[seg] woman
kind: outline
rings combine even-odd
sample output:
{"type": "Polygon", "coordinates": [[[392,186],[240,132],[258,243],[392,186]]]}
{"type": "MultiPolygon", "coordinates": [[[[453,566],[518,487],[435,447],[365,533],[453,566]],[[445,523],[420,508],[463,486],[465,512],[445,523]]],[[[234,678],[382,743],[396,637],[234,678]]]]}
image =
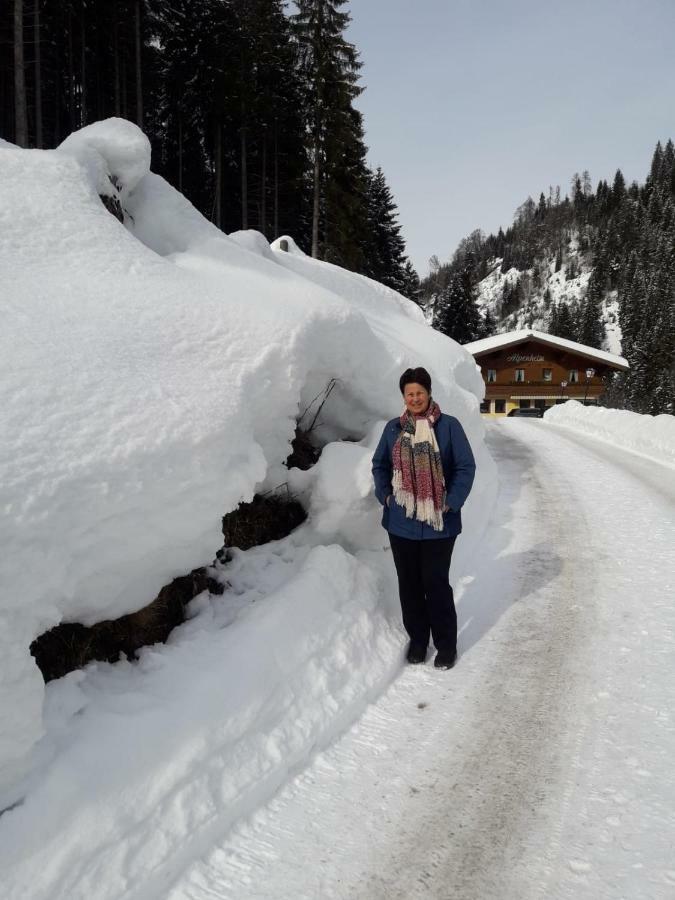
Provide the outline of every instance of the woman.
{"type": "Polygon", "coordinates": [[[452,589],[449,583],[449,571],[454,542],[461,529],[461,509],[471,490],[475,472],[475,463],[469,443],[458,419],[443,413],[431,396],[431,378],[423,367],[404,371],[398,383],[406,406],[401,416],[388,422],[373,457],[372,468],[376,495],[383,507],[382,525],[388,532],[398,578],[403,623],[410,639],[407,655],[409,663],[423,663],[426,659],[430,633],[437,651],[434,666],[445,669],[453,668],[456,660],[457,622],[452,589]]]}

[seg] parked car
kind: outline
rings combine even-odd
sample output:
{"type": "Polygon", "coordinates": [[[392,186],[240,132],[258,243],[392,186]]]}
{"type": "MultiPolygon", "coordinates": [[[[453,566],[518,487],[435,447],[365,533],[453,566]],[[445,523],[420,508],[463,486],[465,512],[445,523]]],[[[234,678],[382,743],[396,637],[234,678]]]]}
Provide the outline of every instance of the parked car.
{"type": "Polygon", "coordinates": [[[506,416],[513,417],[524,417],[543,418],[544,413],[546,410],[542,408],[514,408],[506,416]]]}

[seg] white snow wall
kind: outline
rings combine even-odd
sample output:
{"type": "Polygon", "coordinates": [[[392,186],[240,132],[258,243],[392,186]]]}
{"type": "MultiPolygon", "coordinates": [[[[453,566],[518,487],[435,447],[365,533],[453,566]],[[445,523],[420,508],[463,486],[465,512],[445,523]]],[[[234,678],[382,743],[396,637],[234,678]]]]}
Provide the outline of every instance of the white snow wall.
{"type": "Polygon", "coordinates": [[[125,120],[108,120],[78,131],[57,152],[0,147],[0,544],[0,791],[20,778],[26,755],[41,735],[42,679],[27,649],[34,637],[61,621],[93,622],[122,615],[148,604],[167,581],[211,560],[221,542],[220,517],[262,486],[273,487],[288,478],[284,466],[298,411],[333,377],[339,381],[325,409],[324,439],[363,437],[377,421],[399,414],[398,375],[408,365],[426,365],[434,380],[434,394],[443,409],[462,420],[479,462],[479,477],[465,516],[466,528],[486,515],[480,505],[493,489],[494,474],[482,443],[483,430],[477,407],[484,387],[473,358],[455,343],[428,328],[418,307],[380,284],[307,257],[291,243],[287,254],[253,231],[225,237],[163,180],[150,173],[149,144],[140,130],[125,120]],[[129,217],[125,228],[103,207],[98,195],[112,174],[129,217]]]}
{"type": "Polygon", "coordinates": [[[578,401],[570,399],[563,404],[551,407],[544,415],[546,421],[604,441],[618,447],[644,455],[671,466],[675,466],[675,416],[667,414],[656,415],[640,414],[625,410],[593,406],[585,406],[578,401]]]}

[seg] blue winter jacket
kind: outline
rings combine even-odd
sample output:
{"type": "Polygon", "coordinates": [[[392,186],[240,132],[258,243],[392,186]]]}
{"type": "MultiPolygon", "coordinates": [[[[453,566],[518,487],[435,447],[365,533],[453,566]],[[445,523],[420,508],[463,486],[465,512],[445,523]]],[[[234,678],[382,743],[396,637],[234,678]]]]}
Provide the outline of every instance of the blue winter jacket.
{"type": "Polygon", "coordinates": [[[382,526],[391,533],[400,537],[416,540],[447,538],[458,535],[462,529],[460,509],[468,497],[474,480],[475,464],[471,448],[460,422],[451,416],[442,413],[434,427],[442,461],[449,511],[443,514],[444,530],[437,531],[427,524],[406,516],[405,509],[396,502],[393,496],[392,479],[392,450],[401,430],[400,418],[390,420],[385,427],[373,457],[372,466],[376,497],[383,506],[382,526]],[[388,507],[384,500],[391,495],[388,507]]]}

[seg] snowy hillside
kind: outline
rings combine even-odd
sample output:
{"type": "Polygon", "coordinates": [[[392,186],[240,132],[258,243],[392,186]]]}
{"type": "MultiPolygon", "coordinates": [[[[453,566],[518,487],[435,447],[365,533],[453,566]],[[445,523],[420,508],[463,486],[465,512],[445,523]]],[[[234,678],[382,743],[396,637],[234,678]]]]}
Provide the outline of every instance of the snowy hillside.
{"type": "MultiPolygon", "coordinates": [[[[552,306],[563,304],[570,308],[573,318],[578,314],[580,304],[585,296],[592,269],[573,235],[569,240],[565,253],[567,263],[556,271],[556,257],[539,260],[534,268],[522,271],[512,266],[505,272],[501,272],[502,258],[496,258],[491,261],[489,273],[477,284],[477,301],[483,315],[488,311],[493,320],[498,323],[497,329],[499,333],[530,328],[546,332],[552,306]]],[[[621,355],[621,339],[615,290],[602,303],[602,321],[605,331],[605,340],[601,348],[615,355],[621,355]]]]}
{"type": "Polygon", "coordinates": [[[460,571],[485,525],[495,488],[495,469],[484,447],[478,404],[484,385],[471,355],[426,325],[418,308],[388,288],[305,255],[287,238],[288,253],[253,231],[225,236],[150,169],[149,146],[139,129],[124,120],[112,120],[85,128],[56,151],[3,149],[0,170],[0,432],[1,577],[0,622],[0,808],[20,804],[0,818],[7,897],[22,896],[43,855],[52,868],[31,896],[57,898],[106,874],[96,897],[121,897],[121,878],[147,876],[191,835],[233,819],[275,788],[286,771],[341,729],[387,684],[400,663],[401,645],[393,572],[371,487],[370,457],[384,420],[400,413],[399,373],[410,364],[429,367],[440,407],[461,420],[476,454],[478,472],[453,570],[460,571]],[[221,517],[245,499],[282,486],[297,495],[310,514],[306,524],[282,541],[234,555],[224,595],[193,600],[190,620],[164,645],[143,652],[139,663],[95,664],[46,686],[27,648],[35,637],[62,620],[90,624],[144,607],[173,578],[212,561],[222,542],[221,517]],[[336,379],[314,434],[325,449],[318,464],[307,472],[285,468],[297,418],[336,379]],[[133,837],[133,824],[152,823],[157,842],[130,839],[121,860],[113,852],[120,815],[133,837]],[[124,209],[124,225],[100,201],[101,193],[124,209]]]}

